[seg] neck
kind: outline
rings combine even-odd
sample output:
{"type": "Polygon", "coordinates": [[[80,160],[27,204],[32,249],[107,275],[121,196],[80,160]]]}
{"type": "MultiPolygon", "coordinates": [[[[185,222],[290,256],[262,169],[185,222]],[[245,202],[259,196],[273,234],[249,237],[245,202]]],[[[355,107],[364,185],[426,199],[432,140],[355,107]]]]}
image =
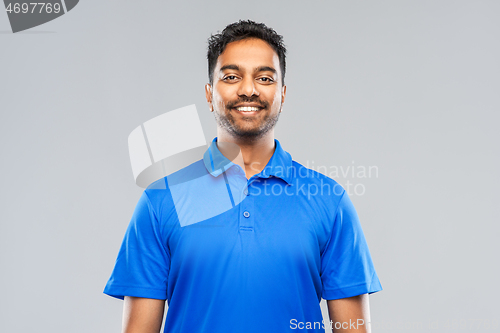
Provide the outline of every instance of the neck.
{"type": "Polygon", "coordinates": [[[245,172],[247,179],[249,179],[254,175],[262,171],[271,158],[275,150],[274,135],[274,129],[271,130],[263,136],[256,139],[250,140],[247,138],[235,137],[224,131],[218,129],[217,138],[217,144],[218,148],[223,155],[241,167],[245,172]]]}

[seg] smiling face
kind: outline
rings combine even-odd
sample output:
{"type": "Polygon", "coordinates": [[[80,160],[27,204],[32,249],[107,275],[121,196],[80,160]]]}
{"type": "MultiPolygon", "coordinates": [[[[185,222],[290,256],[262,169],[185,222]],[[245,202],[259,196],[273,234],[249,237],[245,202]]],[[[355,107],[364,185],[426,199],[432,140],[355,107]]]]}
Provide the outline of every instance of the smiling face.
{"type": "Polygon", "coordinates": [[[214,113],[218,128],[218,132],[223,131],[237,139],[258,139],[272,132],[280,114],[286,93],[286,86],[282,86],[279,59],[277,54],[268,43],[260,39],[250,38],[229,43],[222,54],[218,58],[214,72],[213,85],[206,84],[206,97],[210,108],[214,113]]]}

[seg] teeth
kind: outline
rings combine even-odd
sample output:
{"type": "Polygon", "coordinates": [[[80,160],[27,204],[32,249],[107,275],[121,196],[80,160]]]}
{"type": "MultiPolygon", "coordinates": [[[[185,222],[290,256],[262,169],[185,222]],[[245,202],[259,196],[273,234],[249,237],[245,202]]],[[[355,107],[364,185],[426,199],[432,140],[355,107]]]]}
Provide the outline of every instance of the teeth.
{"type": "Polygon", "coordinates": [[[248,112],[253,111],[257,111],[260,109],[257,107],[238,107],[237,110],[240,111],[248,112]]]}

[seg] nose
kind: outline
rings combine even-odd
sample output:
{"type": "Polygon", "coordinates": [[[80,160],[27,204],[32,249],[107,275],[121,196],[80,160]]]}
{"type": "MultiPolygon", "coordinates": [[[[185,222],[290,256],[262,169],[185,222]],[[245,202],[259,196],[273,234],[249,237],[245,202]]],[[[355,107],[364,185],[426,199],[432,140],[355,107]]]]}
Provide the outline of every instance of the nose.
{"type": "Polygon", "coordinates": [[[245,96],[250,97],[254,95],[259,97],[259,93],[256,87],[254,80],[250,77],[246,77],[241,81],[237,92],[239,96],[245,96]]]}

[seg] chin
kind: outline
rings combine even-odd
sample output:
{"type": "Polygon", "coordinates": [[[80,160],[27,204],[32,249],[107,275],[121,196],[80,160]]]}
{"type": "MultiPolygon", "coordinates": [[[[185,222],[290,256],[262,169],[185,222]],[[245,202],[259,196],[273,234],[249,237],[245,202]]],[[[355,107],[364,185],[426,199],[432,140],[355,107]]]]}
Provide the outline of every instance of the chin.
{"type": "Polygon", "coordinates": [[[245,128],[247,129],[241,128],[233,128],[232,133],[236,136],[242,138],[252,139],[256,139],[261,137],[268,132],[264,129],[260,128],[245,128]]]}
{"type": "Polygon", "coordinates": [[[237,128],[233,128],[231,132],[236,136],[238,137],[253,138],[260,136],[262,134],[260,130],[258,129],[247,129],[237,128]]]}

